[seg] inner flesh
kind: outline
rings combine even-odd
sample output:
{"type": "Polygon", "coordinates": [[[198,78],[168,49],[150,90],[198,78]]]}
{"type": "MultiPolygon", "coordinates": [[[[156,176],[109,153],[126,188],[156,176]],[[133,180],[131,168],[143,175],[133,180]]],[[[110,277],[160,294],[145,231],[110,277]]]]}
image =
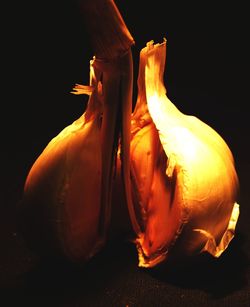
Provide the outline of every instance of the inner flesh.
{"type": "Polygon", "coordinates": [[[166,174],[167,158],[159,139],[158,132],[152,122],[139,130],[133,138],[131,144],[131,165],[133,196],[133,201],[138,222],[141,228],[141,232],[138,236],[137,242],[139,250],[144,262],[158,261],[156,259],[164,257],[169,247],[176,237],[180,226],[180,207],[177,201],[178,188],[176,185],[176,172],[174,171],[173,175],[170,179],[166,174]]]}
{"type": "MultiPolygon", "coordinates": [[[[150,267],[152,263],[156,262],[166,255],[168,249],[177,237],[181,224],[181,213],[180,204],[177,200],[180,193],[177,183],[177,173],[174,168],[172,176],[167,176],[166,172],[169,160],[164,151],[159,137],[159,133],[151,117],[148,109],[146,95],[145,79],[146,55],[142,51],[140,55],[139,73],[137,82],[138,86],[138,94],[135,109],[132,115],[132,121],[131,125],[132,129],[131,144],[131,171],[132,179],[133,201],[134,208],[140,228],[140,233],[137,234],[137,245],[139,253],[141,265],[150,267]]],[[[158,74],[153,82],[157,82],[158,74]]]]}

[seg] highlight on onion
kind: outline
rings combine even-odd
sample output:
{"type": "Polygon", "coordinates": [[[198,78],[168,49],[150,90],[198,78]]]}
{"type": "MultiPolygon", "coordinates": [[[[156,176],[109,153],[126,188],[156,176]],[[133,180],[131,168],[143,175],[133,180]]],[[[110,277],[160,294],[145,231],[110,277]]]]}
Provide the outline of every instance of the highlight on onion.
{"type": "Polygon", "coordinates": [[[81,116],[52,139],[31,167],[26,179],[22,199],[19,210],[19,220],[20,228],[29,245],[42,255],[63,257],[71,261],[85,263],[103,248],[110,237],[121,236],[117,228],[111,228],[115,219],[133,232],[133,241],[138,251],[139,267],[154,267],[168,260],[169,256],[191,256],[206,252],[218,258],[227,248],[234,236],[239,213],[239,205],[237,201],[239,184],[232,152],[221,136],[211,127],[196,117],[184,114],[169,100],[164,83],[164,76],[167,40],[157,44],[150,40],[140,52],[137,101],[132,111],[133,62],[131,49],[134,41],[113,0],[80,1],[81,9],[91,38],[94,56],[90,62],[90,82],[87,86],[76,84],[73,89],[72,94],[84,94],[89,96],[87,108],[81,116]],[[100,22],[98,28],[95,21],[97,17],[100,22]]]}

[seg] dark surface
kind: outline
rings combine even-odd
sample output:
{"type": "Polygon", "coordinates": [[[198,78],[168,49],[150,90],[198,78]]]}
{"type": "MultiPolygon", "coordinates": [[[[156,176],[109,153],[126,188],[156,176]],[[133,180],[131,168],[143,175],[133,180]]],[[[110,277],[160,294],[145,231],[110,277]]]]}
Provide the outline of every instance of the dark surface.
{"type": "Polygon", "coordinates": [[[2,10],[6,16],[4,42],[2,50],[3,69],[2,114],[1,178],[0,237],[0,306],[161,306],[250,306],[249,264],[250,250],[250,212],[249,175],[250,171],[249,152],[249,123],[247,107],[249,100],[247,85],[248,76],[247,41],[249,34],[247,25],[246,8],[229,4],[223,7],[211,3],[194,7],[181,5],[174,7],[165,2],[166,8],[162,6],[163,1],[154,0],[154,5],[145,4],[140,10],[133,8],[133,0],[116,2],[136,42],[133,48],[136,80],[139,50],[151,39],[161,43],[163,37],[168,38],[167,63],[165,80],[169,97],[184,113],[196,115],[219,132],[229,145],[233,153],[240,182],[240,216],[235,237],[228,249],[219,259],[206,258],[189,265],[161,271],[138,269],[135,247],[127,243],[111,244],[84,268],[71,267],[63,263],[49,263],[30,251],[16,228],[15,209],[21,197],[25,178],[30,167],[51,138],[83,113],[87,99],[69,94],[74,83],[88,83],[89,73],[89,61],[93,54],[80,15],[74,1],[47,1],[16,4],[12,2],[2,10]]]}

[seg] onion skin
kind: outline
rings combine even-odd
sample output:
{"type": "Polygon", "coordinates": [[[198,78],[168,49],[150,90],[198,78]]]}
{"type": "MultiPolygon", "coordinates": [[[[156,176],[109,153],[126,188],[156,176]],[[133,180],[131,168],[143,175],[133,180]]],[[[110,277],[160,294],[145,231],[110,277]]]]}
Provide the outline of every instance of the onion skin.
{"type": "Polygon", "coordinates": [[[206,252],[218,258],[228,246],[234,235],[239,213],[239,206],[237,202],[239,184],[232,153],[222,137],[213,129],[197,118],[183,113],[168,99],[163,79],[166,53],[166,41],[156,45],[151,41],[141,50],[138,80],[138,98],[132,114],[133,65],[131,47],[134,41],[113,1],[109,0],[80,0],[79,4],[90,36],[95,55],[90,62],[90,84],[86,86],[77,84],[71,93],[90,95],[87,108],[83,115],[52,139],[34,163],[26,178],[23,196],[19,209],[19,223],[20,229],[31,248],[43,255],[61,257],[74,262],[85,263],[103,248],[110,237],[119,237],[121,231],[133,232],[139,260],[139,266],[148,268],[157,266],[170,258],[186,257],[200,254],[206,252]]]}
{"type": "Polygon", "coordinates": [[[19,217],[22,232],[32,248],[41,253],[49,256],[53,255],[66,257],[75,261],[88,259],[103,243],[98,232],[98,227],[100,215],[100,201],[102,162],[101,157],[101,131],[100,126],[103,104],[101,95],[97,87],[101,73],[96,66],[95,61],[91,61],[90,65],[91,79],[91,86],[80,89],[84,92],[91,92],[87,109],[81,117],[52,139],[31,167],[25,182],[19,217]],[[100,192],[93,194],[94,189],[100,192]]]}
{"type": "Polygon", "coordinates": [[[77,84],[71,93],[90,95],[87,108],[81,117],[52,139],[31,167],[26,179],[18,217],[20,229],[31,248],[50,257],[62,257],[74,262],[84,263],[102,249],[106,242],[112,234],[110,232],[112,197],[115,174],[115,167],[118,145],[121,144],[121,181],[124,192],[125,202],[129,201],[130,193],[129,167],[130,151],[130,118],[132,110],[132,96],[133,66],[131,50],[134,41],[125,24],[114,2],[110,0],[86,1],[79,2],[87,28],[92,39],[92,46],[95,54],[90,64],[90,84],[86,86],[77,84]],[[97,27],[92,18],[102,16],[97,27]]]}
{"type": "Polygon", "coordinates": [[[141,228],[135,240],[139,257],[139,266],[146,267],[152,267],[164,261],[172,254],[191,256],[205,251],[218,258],[226,248],[233,237],[239,213],[239,206],[237,202],[239,184],[234,164],[233,156],[228,146],[218,133],[196,117],[186,115],[176,108],[166,95],[166,91],[163,81],[163,76],[165,63],[166,41],[155,45],[152,40],[142,50],[140,56],[140,67],[138,79],[138,99],[132,118],[131,165],[134,205],[141,228]]]}

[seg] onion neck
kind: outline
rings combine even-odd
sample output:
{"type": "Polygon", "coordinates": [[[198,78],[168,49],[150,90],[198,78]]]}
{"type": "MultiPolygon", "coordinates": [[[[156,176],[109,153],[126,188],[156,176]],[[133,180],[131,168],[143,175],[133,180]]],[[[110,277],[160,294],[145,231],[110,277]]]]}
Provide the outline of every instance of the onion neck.
{"type": "Polygon", "coordinates": [[[133,44],[134,46],[134,40],[126,26],[126,25],[118,9],[115,4],[113,0],[78,0],[82,15],[83,15],[87,31],[89,34],[93,49],[97,58],[102,59],[108,60],[113,59],[119,57],[128,51],[133,44]]]}

